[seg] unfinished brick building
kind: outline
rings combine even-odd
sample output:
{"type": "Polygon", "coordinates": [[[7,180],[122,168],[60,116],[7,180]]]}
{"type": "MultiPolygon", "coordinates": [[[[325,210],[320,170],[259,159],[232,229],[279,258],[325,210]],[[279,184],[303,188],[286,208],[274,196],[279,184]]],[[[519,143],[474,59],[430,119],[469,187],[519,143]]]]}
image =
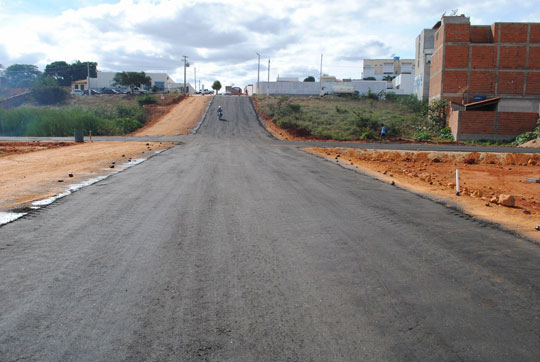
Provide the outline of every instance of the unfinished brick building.
{"type": "Polygon", "coordinates": [[[435,34],[434,50],[431,62],[429,98],[431,102],[444,98],[452,101],[448,117],[448,122],[457,140],[476,139],[510,139],[521,133],[534,129],[537,123],[540,101],[540,23],[495,23],[491,26],[487,25],[475,26],[470,24],[469,18],[462,16],[443,17],[435,26],[437,30],[435,34]]]}

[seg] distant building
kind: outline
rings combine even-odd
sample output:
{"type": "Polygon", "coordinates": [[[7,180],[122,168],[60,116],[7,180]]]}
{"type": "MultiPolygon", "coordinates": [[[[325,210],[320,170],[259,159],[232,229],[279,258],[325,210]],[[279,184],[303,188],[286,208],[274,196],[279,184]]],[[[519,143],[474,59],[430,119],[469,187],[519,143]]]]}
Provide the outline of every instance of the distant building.
{"type": "Polygon", "coordinates": [[[350,90],[351,95],[355,93],[361,95],[371,92],[379,94],[385,91],[387,82],[383,81],[370,81],[346,79],[344,80],[339,80],[335,77],[326,75],[321,78],[322,82],[303,82],[298,80],[298,78],[288,78],[278,77],[275,82],[266,82],[254,83],[253,90],[254,94],[287,95],[320,96],[322,94],[326,94],[343,93],[344,89],[350,90]]]}
{"type": "Polygon", "coordinates": [[[540,23],[495,23],[491,25],[472,26],[468,17],[461,16],[444,17],[435,25],[434,50],[431,60],[429,95],[429,100],[434,101],[443,98],[453,102],[448,117],[448,123],[451,127],[456,139],[511,139],[517,135],[535,128],[540,104],[540,23]]]}
{"type": "MultiPolygon", "coordinates": [[[[176,83],[167,73],[144,73],[151,78],[151,84],[150,89],[156,89],[161,92],[171,92],[178,91],[182,92],[184,84],[183,83],[176,83]]],[[[89,84],[91,89],[98,90],[104,88],[112,88],[117,86],[114,78],[117,72],[103,72],[97,71],[97,78],[89,78],[89,84]]],[[[72,89],[76,89],[87,90],[88,88],[87,79],[72,82],[72,89]]],[[[186,92],[194,94],[195,90],[188,82],[186,85],[186,92]]]]}
{"type": "Polygon", "coordinates": [[[384,80],[390,82],[396,76],[400,74],[414,74],[414,69],[415,59],[400,59],[400,57],[395,57],[392,59],[363,59],[363,70],[362,77],[363,79],[370,78],[375,78],[375,80],[380,81],[384,80]]]}
{"type": "Polygon", "coordinates": [[[428,100],[429,96],[430,70],[431,60],[434,50],[434,36],[438,28],[434,28],[432,29],[424,29],[416,39],[416,47],[414,88],[413,91],[419,100],[428,100]]]}

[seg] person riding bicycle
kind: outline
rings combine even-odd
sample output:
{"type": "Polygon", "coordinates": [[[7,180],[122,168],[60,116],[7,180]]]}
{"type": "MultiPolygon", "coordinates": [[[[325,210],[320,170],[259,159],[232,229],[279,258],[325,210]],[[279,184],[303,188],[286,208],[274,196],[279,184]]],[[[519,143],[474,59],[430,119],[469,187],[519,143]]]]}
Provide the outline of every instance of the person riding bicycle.
{"type": "Polygon", "coordinates": [[[218,106],[218,115],[219,119],[221,119],[223,114],[223,111],[221,106],[218,106]]]}

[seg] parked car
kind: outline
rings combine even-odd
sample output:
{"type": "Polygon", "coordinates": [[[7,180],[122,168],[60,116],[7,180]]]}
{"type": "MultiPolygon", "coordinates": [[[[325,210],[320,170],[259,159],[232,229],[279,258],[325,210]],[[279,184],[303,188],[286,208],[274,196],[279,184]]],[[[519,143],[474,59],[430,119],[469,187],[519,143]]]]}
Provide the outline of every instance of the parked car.
{"type": "Polygon", "coordinates": [[[113,89],[109,88],[104,88],[101,90],[101,94],[119,94],[119,92],[113,89]]]}
{"type": "MultiPolygon", "coordinates": [[[[91,96],[92,95],[97,95],[102,94],[99,91],[92,89],[90,91],[91,96]]],[[[83,94],[86,95],[88,95],[88,90],[85,90],[83,94]]]]}
{"type": "Polygon", "coordinates": [[[132,94],[130,93],[137,94],[148,94],[149,92],[149,91],[138,87],[134,87],[131,91],[131,89],[127,91],[128,94],[132,94]]]}
{"type": "Polygon", "coordinates": [[[224,95],[231,95],[231,92],[225,92],[224,95]]]}
{"type": "Polygon", "coordinates": [[[83,95],[84,93],[84,91],[79,89],[73,89],[71,92],[72,95],[83,95]]]}

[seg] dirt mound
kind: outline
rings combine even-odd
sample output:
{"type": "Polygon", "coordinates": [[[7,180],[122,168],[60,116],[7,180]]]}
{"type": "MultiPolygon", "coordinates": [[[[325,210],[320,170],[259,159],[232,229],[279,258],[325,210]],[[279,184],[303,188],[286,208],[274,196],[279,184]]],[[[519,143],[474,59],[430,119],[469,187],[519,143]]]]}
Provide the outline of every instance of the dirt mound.
{"type": "Polygon", "coordinates": [[[534,140],[532,140],[521,145],[518,147],[525,147],[536,148],[540,148],[540,138],[534,140]]]}

